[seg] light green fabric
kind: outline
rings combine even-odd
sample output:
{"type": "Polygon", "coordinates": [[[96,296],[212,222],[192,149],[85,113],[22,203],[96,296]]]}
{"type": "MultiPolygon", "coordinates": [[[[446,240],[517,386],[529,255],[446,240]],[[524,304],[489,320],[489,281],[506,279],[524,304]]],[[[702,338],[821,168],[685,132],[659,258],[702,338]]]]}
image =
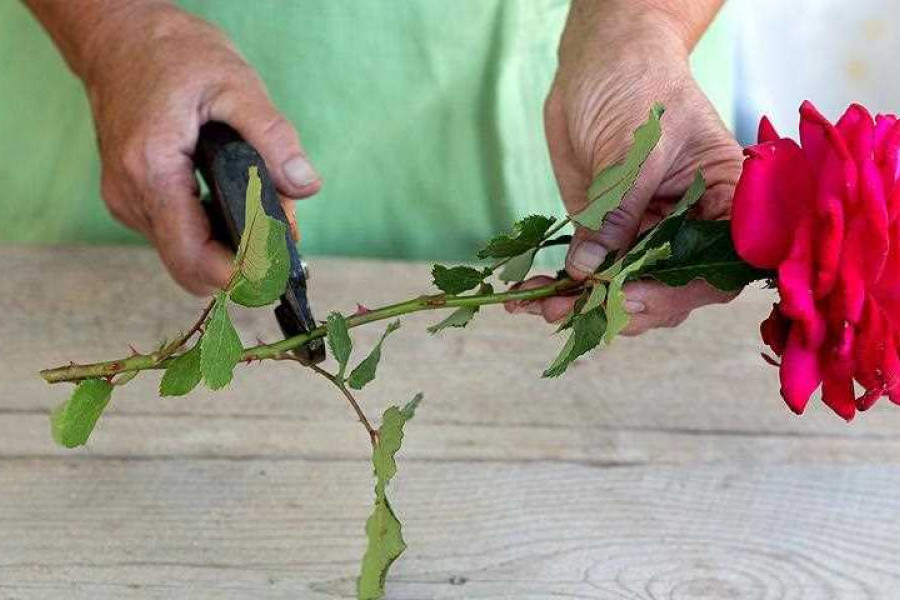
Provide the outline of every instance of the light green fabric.
{"type": "MultiPolygon", "coordinates": [[[[555,50],[568,6],[567,0],[370,0],[354,2],[310,0],[182,0],[181,5],[223,27],[263,77],[276,104],[297,124],[305,145],[326,182],[320,195],[298,206],[306,253],[452,259],[468,258],[479,243],[520,216],[532,212],[562,213],[543,139],[541,107],[555,68],[555,50]]],[[[109,218],[99,198],[99,168],[89,110],[79,84],[68,72],[49,40],[18,1],[0,1],[0,179],[3,183],[0,241],[53,242],[119,242],[139,239],[109,218]]],[[[695,58],[695,66],[709,83],[720,107],[731,108],[726,46],[729,35],[713,34],[695,58]]]]}

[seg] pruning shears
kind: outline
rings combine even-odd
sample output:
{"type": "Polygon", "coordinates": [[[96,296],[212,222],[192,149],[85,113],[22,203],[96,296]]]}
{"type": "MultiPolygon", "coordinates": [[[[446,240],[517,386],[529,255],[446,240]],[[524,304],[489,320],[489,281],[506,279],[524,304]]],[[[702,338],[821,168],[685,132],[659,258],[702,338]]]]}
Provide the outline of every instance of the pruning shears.
{"type": "MultiPolygon", "coordinates": [[[[263,159],[254,147],[244,140],[237,131],[222,122],[209,122],[201,127],[194,161],[209,190],[208,196],[203,199],[215,238],[236,252],[244,228],[245,204],[249,167],[256,166],[262,185],[261,203],[266,214],[286,225],[285,242],[290,256],[290,269],[286,288],[274,310],[275,315],[285,338],[308,333],[317,327],[307,296],[309,272],[293,240],[291,228],[263,159]]],[[[311,363],[321,362],[325,357],[324,342],[318,338],[293,351],[298,358],[311,363]]]]}

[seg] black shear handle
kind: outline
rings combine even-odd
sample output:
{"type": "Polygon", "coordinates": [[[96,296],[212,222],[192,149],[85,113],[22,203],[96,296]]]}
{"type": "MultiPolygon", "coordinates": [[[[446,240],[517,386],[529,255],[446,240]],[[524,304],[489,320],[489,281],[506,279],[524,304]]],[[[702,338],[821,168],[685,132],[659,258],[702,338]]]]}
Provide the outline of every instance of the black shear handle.
{"type": "MultiPolygon", "coordinates": [[[[306,272],[300,256],[292,239],[288,222],[275,187],[269,175],[264,161],[255,148],[244,140],[237,131],[222,122],[209,122],[201,127],[194,159],[196,166],[207,185],[210,193],[205,205],[216,238],[234,251],[238,248],[245,221],[245,202],[249,167],[257,167],[262,186],[261,203],[265,213],[285,224],[285,239],[290,259],[290,271],[287,286],[275,313],[284,335],[289,337],[310,332],[317,327],[308,302],[306,272]]],[[[315,340],[297,351],[298,356],[317,363],[324,358],[324,346],[320,340],[315,340]]]]}

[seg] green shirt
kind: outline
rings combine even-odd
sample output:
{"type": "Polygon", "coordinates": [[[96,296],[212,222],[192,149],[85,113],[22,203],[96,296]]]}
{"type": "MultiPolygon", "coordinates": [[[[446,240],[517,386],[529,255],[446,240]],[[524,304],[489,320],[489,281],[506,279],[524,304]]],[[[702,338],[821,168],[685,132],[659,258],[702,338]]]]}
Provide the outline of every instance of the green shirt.
{"type": "MultiPolygon", "coordinates": [[[[465,259],[484,240],[525,213],[562,213],[543,138],[542,103],[554,74],[556,49],[568,7],[567,0],[368,0],[349,3],[317,0],[182,0],[183,7],[223,27],[262,76],[277,106],[296,124],[304,144],[325,181],[321,194],[297,205],[305,253],[414,258],[465,259]]],[[[0,3],[0,180],[3,186],[0,241],[35,242],[120,242],[140,239],[109,217],[100,199],[98,160],[90,113],[83,91],[37,23],[18,1],[0,3]]],[[[720,108],[731,108],[726,24],[720,23],[695,54],[695,67],[720,108]]]]}

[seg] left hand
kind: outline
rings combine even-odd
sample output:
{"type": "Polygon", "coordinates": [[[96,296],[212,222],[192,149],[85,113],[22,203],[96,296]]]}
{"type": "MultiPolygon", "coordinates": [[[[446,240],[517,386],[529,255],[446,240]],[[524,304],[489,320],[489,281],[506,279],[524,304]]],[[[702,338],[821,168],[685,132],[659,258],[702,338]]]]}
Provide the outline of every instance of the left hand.
{"type": "MultiPolygon", "coordinates": [[[[688,44],[658,15],[624,10],[606,16],[602,27],[583,11],[572,10],[560,47],[560,66],[545,106],[545,127],[551,159],[564,204],[571,215],[584,209],[587,199],[587,190],[596,172],[622,159],[632,141],[632,131],[645,120],[651,106],[658,101],[665,105],[662,139],[646,163],[635,186],[619,206],[607,216],[599,232],[577,227],[566,261],[566,271],[574,280],[583,280],[595,271],[609,252],[629,247],[640,233],[660,220],[688,188],[698,167],[703,169],[709,187],[693,212],[697,219],[727,219],[742,163],[742,151],[696,83],[688,66],[688,44]]],[[[697,307],[734,298],[698,280],[678,289],[643,280],[626,285],[626,307],[632,318],[623,334],[636,335],[653,328],[677,326],[697,307]]],[[[507,303],[507,310],[541,315],[549,322],[557,322],[572,310],[576,297],[555,297],[529,303],[507,303]]],[[[545,276],[524,281],[523,287],[536,287],[550,282],[545,276]]]]}

